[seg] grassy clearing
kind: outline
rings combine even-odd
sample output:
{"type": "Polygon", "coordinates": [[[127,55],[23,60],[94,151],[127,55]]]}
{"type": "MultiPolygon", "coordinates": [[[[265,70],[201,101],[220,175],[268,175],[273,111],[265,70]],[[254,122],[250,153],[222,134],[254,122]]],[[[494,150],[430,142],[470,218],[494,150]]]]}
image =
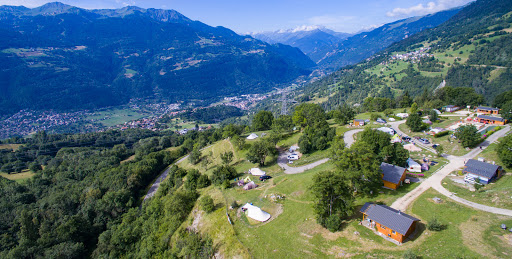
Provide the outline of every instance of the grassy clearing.
{"type": "Polygon", "coordinates": [[[484,240],[484,232],[479,229],[484,229],[491,226],[492,223],[496,227],[496,220],[497,216],[474,210],[449,200],[434,190],[430,189],[423,194],[414,202],[412,207],[409,212],[422,220],[422,224],[426,224],[432,217],[437,217],[442,223],[446,225],[446,229],[436,232],[425,230],[417,240],[422,240],[412,250],[417,254],[425,258],[476,258],[487,257],[491,253],[497,252],[495,247],[484,240]],[[441,197],[444,201],[439,204],[431,200],[435,197],[441,197]]]}
{"type": "Polygon", "coordinates": [[[15,182],[22,183],[33,177],[35,174],[35,173],[27,169],[25,170],[24,170],[20,173],[6,174],[8,173],[0,173],[0,177],[1,176],[10,180],[17,181],[15,182]]]}
{"type": "Polygon", "coordinates": [[[95,115],[86,117],[89,120],[93,120],[98,122],[102,124],[107,127],[109,127],[125,123],[126,122],[140,119],[150,114],[148,114],[138,110],[124,109],[108,109],[110,110],[100,111],[95,114],[95,115]]]}
{"type": "Polygon", "coordinates": [[[16,151],[23,145],[21,144],[0,144],[0,150],[11,150],[16,151]]]}
{"type": "Polygon", "coordinates": [[[135,155],[133,155],[124,160],[120,162],[121,164],[131,161],[135,159],[135,155]]]}

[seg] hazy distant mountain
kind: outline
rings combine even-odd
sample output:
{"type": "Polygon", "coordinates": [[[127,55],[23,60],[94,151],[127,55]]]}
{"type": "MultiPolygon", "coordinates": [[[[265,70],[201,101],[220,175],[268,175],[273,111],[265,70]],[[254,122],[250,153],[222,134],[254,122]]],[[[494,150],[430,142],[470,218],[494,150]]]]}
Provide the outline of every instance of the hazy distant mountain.
{"type": "Polygon", "coordinates": [[[439,12],[421,17],[414,17],[401,20],[390,23],[370,31],[360,33],[332,45],[323,45],[307,55],[320,66],[319,67],[326,69],[336,69],[347,65],[354,64],[369,57],[394,43],[411,36],[421,31],[429,28],[433,28],[446,21],[459,12],[463,7],[439,12]]]}
{"type": "Polygon", "coordinates": [[[59,3],[50,3],[33,9],[10,6],[0,6],[0,92],[0,114],[25,108],[40,109],[61,109],[92,108],[126,103],[133,98],[157,98],[170,101],[195,99],[207,102],[222,96],[240,93],[254,93],[266,91],[280,84],[287,83],[302,75],[308,75],[315,64],[297,48],[279,44],[271,45],[247,36],[241,36],[224,27],[212,27],[197,21],[193,21],[173,10],[144,9],[136,7],[128,7],[112,10],[87,10],[59,3]]]}
{"type": "Polygon", "coordinates": [[[325,28],[314,26],[303,26],[295,29],[285,30],[270,32],[253,33],[250,35],[255,38],[272,44],[276,43],[280,43],[299,48],[306,54],[313,52],[323,47],[330,46],[342,41],[352,34],[336,32],[325,28]]]}

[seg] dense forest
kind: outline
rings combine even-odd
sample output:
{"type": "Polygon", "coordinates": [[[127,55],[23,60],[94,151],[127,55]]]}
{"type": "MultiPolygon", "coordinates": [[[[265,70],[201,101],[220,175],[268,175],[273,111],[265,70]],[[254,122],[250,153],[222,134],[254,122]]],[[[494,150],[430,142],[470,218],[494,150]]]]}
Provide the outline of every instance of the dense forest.
{"type": "MultiPolygon", "coordinates": [[[[110,232],[103,233],[112,228],[124,213],[139,211],[140,199],[146,186],[165,168],[179,157],[191,151],[195,146],[199,148],[223,137],[220,129],[200,132],[192,132],[184,136],[178,136],[171,133],[155,133],[147,130],[113,131],[99,133],[68,135],[47,135],[42,131],[31,139],[12,139],[6,142],[23,143],[23,147],[15,152],[2,152],[2,159],[8,161],[12,155],[22,157],[32,169],[38,169],[35,176],[22,185],[0,177],[0,193],[3,198],[0,202],[0,212],[2,220],[0,224],[1,239],[0,258],[77,258],[88,257],[96,247],[97,243],[108,236],[110,232]],[[169,147],[175,147],[182,146],[172,151],[164,151],[169,147]]],[[[158,195],[175,195],[184,206],[166,205],[176,209],[184,209],[183,214],[170,210],[171,216],[177,220],[186,214],[187,203],[194,202],[197,196],[191,191],[184,193],[180,192],[158,195]]],[[[201,238],[192,234],[181,233],[185,244],[201,238]]],[[[185,176],[178,172],[176,178],[185,176]]],[[[145,207],[146,212],[150,213],[151,208],[145,207]]],[[[104,253],[103,247],[96,253],[104,253]]]]}

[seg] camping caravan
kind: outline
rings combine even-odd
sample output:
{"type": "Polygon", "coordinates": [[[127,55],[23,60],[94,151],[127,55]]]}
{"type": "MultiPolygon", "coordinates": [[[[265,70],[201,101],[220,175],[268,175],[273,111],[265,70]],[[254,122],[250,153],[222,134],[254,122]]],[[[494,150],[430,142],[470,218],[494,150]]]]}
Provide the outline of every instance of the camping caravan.
{"type": "Polygon", "coordinates": [[[258,176],[262,176],[266,175],[266,172],[261,170],[262,169],[256,168],[251,168],[250,170],[249,168],[249,172],[251,175],[258,176]]]}
{"type": "Polygon", "coordinates": [[[422,171],[422,166],[418,163],[412,159],[410,158],[407,159],[408,169],[406,169],[410,172],[421,173],[422,171]]]}
{"type": "Polygon", "coordinates": [[[387,133],[392,136],[395,134],[395,130],[391,128],[387,127],[381,127],[376,130],[381,131],[387,133]]]}
{"type": "Polygon", "coordinates": [[[246,138],[249,140],[253,140],[259,137],[258,136],[258,135],[254,133],[252,133],[246,138]]]}
{"type": "Polygon", "coordinates": [[[262,210],[258,207],[248,203],[241,207],[242,210],[247,212],[247,215],[248,217],[261,222],[264,222],[270,219],[271,215],[268,213],[262,210]]]}
{"type": "Polygon", "coordinates": [[[245,190],[250,190],[255,188],[258,186],[253,182],[255,181],[252,181],[248,183],[242,188],[245,190]]]}

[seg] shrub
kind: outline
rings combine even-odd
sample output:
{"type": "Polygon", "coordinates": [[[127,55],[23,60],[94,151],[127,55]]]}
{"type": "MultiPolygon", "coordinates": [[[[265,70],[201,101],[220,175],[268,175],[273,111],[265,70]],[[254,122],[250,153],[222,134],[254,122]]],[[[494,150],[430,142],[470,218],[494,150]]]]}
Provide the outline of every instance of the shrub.
{"type": "Polygon", "coordinates": [[[450,132],[451,131],[445,130],[447,131],[443,131],[433,135],[436,139],[437,138],[448,135],[450,132]]]}
{"type": "Polygon", "coordinates": [[[208,213],[214,212],[215,206],[213,199],[208,195],[203,197],[202,197],[199,202],[201,209],[208,213]]]}
{"type": "Polygon", "coordinates": [[[420,258],[419,256],[415,254],[412,250],[408,250],[403,254],[403,258],[406,259],[416,259],[420,258]]]}
{"type": "Polygon", "coordinates": [[[209,176],[202,174],[204,175],[200,175],[197,181],[197,188],[199,189],[204,188],[209,186],[211,182],[210,181],[208,177],[209,176]]]}
{"type": "Polygon", "coordinates": [[[428,222],[427,226],[428,230],[433,231],[440,231],[444,229],[445,227],[445,225],[441,223],[438,219],[434,217],[428,222]]]}

